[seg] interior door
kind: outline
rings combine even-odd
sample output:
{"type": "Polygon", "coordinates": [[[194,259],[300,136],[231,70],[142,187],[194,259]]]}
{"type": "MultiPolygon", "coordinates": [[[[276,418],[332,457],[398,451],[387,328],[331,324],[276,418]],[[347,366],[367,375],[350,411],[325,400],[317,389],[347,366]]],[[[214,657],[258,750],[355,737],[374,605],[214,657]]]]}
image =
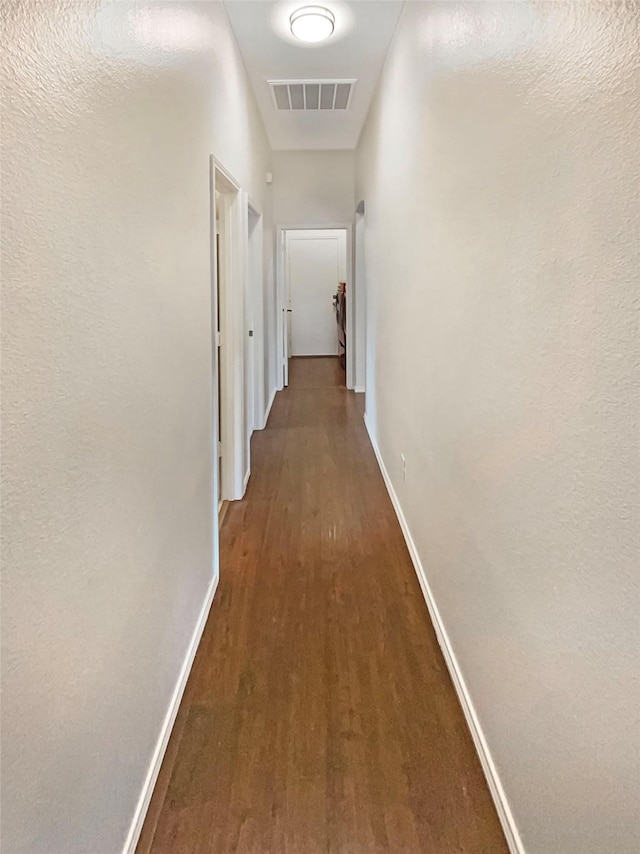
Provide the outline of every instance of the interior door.
{"type": "Polygon", "coordinates": [[[258,217],[249,206],[247,213],[247,274],[245,278],[244,311],[245,321],[244,336],[245,348],[244,379],[244,413],[245,435],[244,460],[244,474],[246,478],[250,472],[251,462],[251,437],[257,422],[255,421],[256,399],[256,355],[255,351],[256,337],[256,320],[259,314],[257,302],[258,284],[258,266],[256,256],[258,248],[257,244],[258,230],[258,217]]]}
{"type": "Polygon", "coordinates": [[[282,311],[283,341],[283,383],[285,387],[288,386],[288,371],[290,351],[290,321],[291,313],[290,302],[287,298],[286,304],[282,311]]]}
{"type": "Polygon", "coordinates": [[[215,324],[216,368],[217,400],[217,442],[216,452],[217,456],[218,492],[218,506],[222,504],[222,432],[223,428],[222,409],[221,330],[221,242],[220,209],[222,204],[221,195],[215,192],[216,217],[215,224],[215,240],[216,244],[215,259],[216,263],[215,280],[216,293],[215,300],[216,309],[215,324]]]}
{"type": "Polygon", "coordinates": [[[282,358],[283,386],[288,387],[288,366],[290,345],[289,347],[290,309],[288,274],[287,245],[287,232],[282,231],[279,250],[280,254],[280,269],[283,270],[284,287],[282,314],[280,319],[282,339],[282,358]]]}
{"type": "Polygon", "coordinates": [[[303,232],[290,232],[288,242],[287,260],[290,319],[290,350],[287,356],[334,356],[338,354],[337,324],[332,300],[340,280],[340,260],[341,245],[340,236],[334,232],[319,236],[317,231],[312,235],[307,235],[303,232]]]}
{"type": "Polygon", "coordinates": [[[254,364],[255,366],[253,307],[251,297],[251,288],[253,284],[251,277],[247,276],[246,280],[245,305],[245,327],[244,331],[245,343],[244,388],[245,437],[244,458],[244,465],[245,477],[250,468],[250,442],[254,427],[253,419],[254,411],[254,364]]]}

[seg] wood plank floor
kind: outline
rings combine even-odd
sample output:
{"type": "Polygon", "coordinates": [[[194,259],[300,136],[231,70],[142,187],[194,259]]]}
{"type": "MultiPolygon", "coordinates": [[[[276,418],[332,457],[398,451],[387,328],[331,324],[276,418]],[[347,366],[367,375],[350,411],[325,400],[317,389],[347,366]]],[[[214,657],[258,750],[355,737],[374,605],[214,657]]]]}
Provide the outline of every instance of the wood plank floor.
{"type": "Polygon", "coordinates": [[[277,395],[266,431],[254,434],[252,446],[253,471],[245,500],[230,505],[221,532],[221,580],[175,726],[137,850],[138,854],[267,854],[373,854],[378,851],[435,854],[506,854],[507,849],[483,775],[429,620],[427,609],[362,421],[362,398],[346,391],[337,359],[291,360],[290,387],[277,395]]]}

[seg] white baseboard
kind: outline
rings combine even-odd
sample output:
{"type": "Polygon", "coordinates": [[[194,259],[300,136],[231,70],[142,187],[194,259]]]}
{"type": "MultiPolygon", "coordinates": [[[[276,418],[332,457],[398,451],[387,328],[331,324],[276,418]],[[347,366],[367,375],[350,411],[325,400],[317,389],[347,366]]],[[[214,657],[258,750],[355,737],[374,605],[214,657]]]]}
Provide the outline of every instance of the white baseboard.
{"type": "Polygon", "coordinates": [[[517,827],[468,690],[432,592],[398,498],[387,471],[366,415],[364,421],[388,492],[398,519],[427,605],[437,638],[475,745],[511,854],[526,854],[517,827]]]}
{"type": "Polygon", "coordinates": [[[243,497],[245,493],[247,488],[251,473],[251,469],[249,468],[248,468],[245,474],[243,484],[243,497]]]}
{"type": "Polygon", "coordinates": [[[266,428],[271,409],[273,405],[278,388],[274,388],[272,393],[267,407],[265,413],[263,427],[262,429],[266,428]]]}
{"type": "Polygon", "coordinates": [[[365,393],[365,387],[363,386],[355,386],[353,390],[354,390],[355,393],[365,393]]]}
{"type": "Polygon", "coordinates": [[[123,854],[134,854],[138,842],[160,769],[191,669],[217,588],[218,578],[214,577],[210,584],[168,708],[141,792],[123,850],[123,854]]]}

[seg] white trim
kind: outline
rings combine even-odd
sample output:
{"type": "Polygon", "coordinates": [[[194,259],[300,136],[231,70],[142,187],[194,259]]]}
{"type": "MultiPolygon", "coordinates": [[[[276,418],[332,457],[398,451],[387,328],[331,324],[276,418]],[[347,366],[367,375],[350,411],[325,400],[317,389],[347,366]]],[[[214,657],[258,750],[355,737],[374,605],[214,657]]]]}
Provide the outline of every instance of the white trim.
{"type": "Polygon", "coordinates": [[[246,491],[251,474],[251,470],[252,469],[248,468],[245,475],[243,485],[243,496],[246,491]]]}
{"type": "Polygon", "coordinates": [[[158,740],[142,788],[123,850],[123,854],[135,854],[136,849],[153,792],[188,679],[216,591],[218,580],[217,574],[211,581],[189,646],[161,728],[158,740]]]}
{"type": "Polygon", "coordinates": [[[218,328],[217,259],[216,191],[215,187],[216,167],[214,158],[210,156],[210,174],[209,178],[210,204],[210,311],[212,358],[211,364],[212,438],[212,507],[218,506],[218,511],[212,519],[213,543],[213,576],[219,575],[219,529],[218,516],[222,503],[220,477],[220,464],[219,455],[220,447],[219,424],[220,401],[218,391],[220,344],[220,334],[218,328]]]}
{"type": "Polygon", "coordinates": [[[240,192],[241,188],[240,184],[235,180],[231,174],[217,158],[213,155],[211,155],[215,170],[222,178],[221,187],[218,187],[219,192],[225,192],[229,193],[240,192]]]}
{"type": "Polygon", "coordinates": [[[220,293],[220,318],[222,345],[220,354],[221,370],[221,398],[220,402],[222,430],[222,475],[219,495],[225,500],[238,500],[243,496],[244,458],[246,440],[245,429],[245,380],[244,375],[245,353],[244,329],[248,242],[247,205],[244,194],[240,186],[213,155],[214,222],[216,205],[215,192],[220,192],[221,255],[219,267],[221,272],[220,293]]]}
{"type": "Polygon", "coordinates": [[[357,386],[352,390],[356,393],[365,393],[365,387],[363,386],[357,386]]]}
{"type": "Polygon", "coordinates": [[[265,429],[267,425],[268,419],[278,390],[277,386],[273,391],[265,412],[264,417],[263,429],[265,429]]]}
{"type": "Polygon", "coordinates": [[[288,354],[285,349],[287,345],[287,337],[285,333],[287,322],[285,309],[286,297],[285,279],[286,253],[285,245],[286,237],[286,229],[277,226],[276,231],[276,335],[277,350],[276,359],[276,389],[283,390],[288,384],[288,354]]]}
{"type": "Polygon", "coordinates": [[[260,218],[263,216],[262,211],[258,205],[254,202],[251,196],[247,192],[247,203],[248,207],[256,217],[260,218]]]}
{"type": "Polygon", "coordinates": [[[472,701],[441,616],[436,603],[398,498],[389,476],[370,426],[368,418],[365,413],[364,422],[384,481],[399,522],[425,599],[434,629],[482,766],[511,854],[526,854],[510,807],[472,701]]]}

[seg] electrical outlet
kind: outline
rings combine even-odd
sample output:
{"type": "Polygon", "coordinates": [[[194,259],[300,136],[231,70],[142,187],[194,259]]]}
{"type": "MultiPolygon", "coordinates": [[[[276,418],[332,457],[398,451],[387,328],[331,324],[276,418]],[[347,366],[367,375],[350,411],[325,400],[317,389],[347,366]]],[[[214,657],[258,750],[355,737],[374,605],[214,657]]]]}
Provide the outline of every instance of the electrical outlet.
{"type": "Polygon", "coordinates": [[[407,480],[406,479],[406,460],[404,454],[401,454],[402,469],[403,475],[403,481],[407,480]]]}

